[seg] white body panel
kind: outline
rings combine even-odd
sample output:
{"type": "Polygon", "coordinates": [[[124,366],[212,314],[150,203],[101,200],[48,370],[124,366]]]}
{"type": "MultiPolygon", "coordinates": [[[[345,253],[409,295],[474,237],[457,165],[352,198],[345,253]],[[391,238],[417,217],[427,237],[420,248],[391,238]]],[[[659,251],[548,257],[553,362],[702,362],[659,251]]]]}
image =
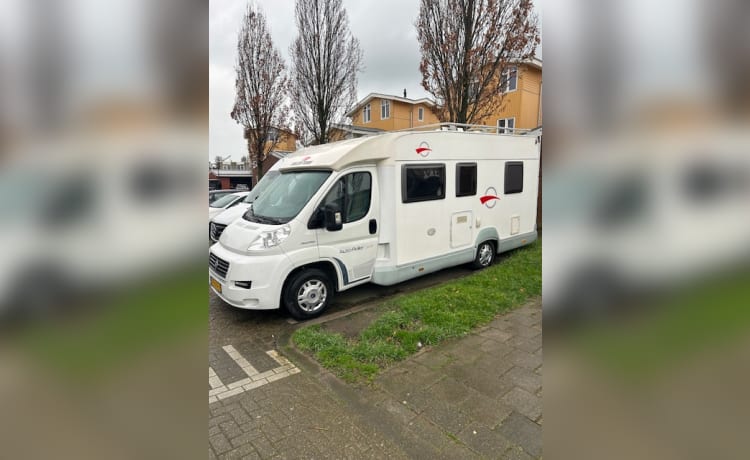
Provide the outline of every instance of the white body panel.
{"type": "Polygon", "coordinates": [[[264,229],[274,230],[282,225],[262,225],[239,218],[228,226],[211,252],[230,265],[224,277],[211,269],[211,276],[223,285],[221,295],[229,304],[245,308],[278,308],[287,277],[295,270],[313,263],[334,273],[337,290],[344,290],[367,281],[387,285],[474,260],[477,246],[484,241],[493,240],[498,253],[536,240],[536,222],[539,161],[538,138],[533,135],[506,135],[437,131],[423,132],[398,132],[307,148],[288,156],[280,169],[282,174],[308,170],[330,170],[331,174],[292,220],[283,224],[290,232],[279,244],[264,251],[247,251],[264,229]],[[343,224],[342,230],[332,231],[315,227],[315,219],[324,198],[339,180],[354,172],[365,172],[371,175],[370,206],[363,218],[343,224]],[[405,166],[433,165],[445,168],[443,184],[438,188],[444,193],[443,198],[405,203],[405,166]],[[457,197],[457,163],[476,164],[476,194],[457,197]],[[519,193],[503,194],[506,162],[523,162],[523,187],[519,193]],[[232,286],[235,281],[253,281],[252,289],[236,289],[232,286]],[[262,291],[255,292],[256,280],[240,276],[256,276],[262,279],[262,291]]]}

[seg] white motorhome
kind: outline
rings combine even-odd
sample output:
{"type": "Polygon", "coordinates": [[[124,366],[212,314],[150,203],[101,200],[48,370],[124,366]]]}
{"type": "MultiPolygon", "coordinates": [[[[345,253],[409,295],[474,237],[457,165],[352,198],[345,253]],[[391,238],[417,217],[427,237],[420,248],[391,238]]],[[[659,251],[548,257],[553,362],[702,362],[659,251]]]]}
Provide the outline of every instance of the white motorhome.
{"type": "Polygon", "coordinates": [[[279,174],[278,170],[285,160],[280,159],[266,172],[258,183],[245,197],[242,201],[227,209],[211,218],[209,222],[209,240],[214,243],[217,242],[225,228],[234,221],[242,217],[251,205],[279,174]]]}
{"type": "Polygon", "coordinates": [[[496,134],[493,128],[450,126],[428,131],[395,132],[307,148],[290,155],[279,168],[280,174],[258,198],[244,216],[229,225],[209,253],[209,283],[214,292],[232,306],[248,309],[275,309],[283,306],[297,319],[307,319],[323,313],[334,293],[368,282],[391,285],[451,266],[473,262],[478,269],[491,265],[496,254],[533,242],[536,238],[537,195],[539,168],[539,133],[496,134]]]}

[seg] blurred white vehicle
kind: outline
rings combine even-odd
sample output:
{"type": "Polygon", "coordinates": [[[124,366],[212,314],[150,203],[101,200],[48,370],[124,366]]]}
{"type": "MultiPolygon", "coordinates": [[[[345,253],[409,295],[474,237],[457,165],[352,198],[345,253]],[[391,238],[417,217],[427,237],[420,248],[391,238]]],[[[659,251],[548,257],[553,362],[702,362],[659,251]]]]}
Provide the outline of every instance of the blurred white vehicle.
{"type": "Polygon", "coordinates": [[[157,276],[170,269],[184,266],[184,261],[196,259],[201,233],[185,231],[185,219],[200,218],[197,205],[205,194],[205,184],[199,169],[179,160],[186,150],[182,142],[169,146],[147,141],[143,145],[87,146],[44,148],[41,153],[27,152],[5,162],[0,177],[0,239],[4,253],[0,261],[0,313],[46,310],[61,303],[66,293],[105,289],[157,276]]]}
{"type": "Polygon", "coordinates": [[[209,226],[209,239],[213,242],[217,242],[225,228],[234,221],[240,218],[250,207],[255,200],[280,174],[278,170],[283,163],[283,158],[275,163],[271,169],[264,175],[258,183],[243,200],[234,206],[227,209],[210,219],[209,226]]]}
{"type": "Polygon", "coordinates": [[[744,133],[710,133],[704,136],[681,132],[680,135],[630,138],[620,143],[609,142],[591,149],[597,153],[565,162],[564,169],[549,168],[545,172],[543,196],[544,224],[543,290],[545,315],[587,313],[610,306],[628,295],[668,288],[736,266],[750,260],[750,141],[744,133]]]}
{"type": "Polygon", "coordinates": [[[220,198],[229,194],[236,192],[240,190],[233,189],[229,189],[231,190],[209,190],[208,199],[209,206],[215,201],[220,198]]]}
{"type": "Polygon", "coordinates": [[[222,212],[227,209],[240,203],[250,192],[247,191],[243,192],[237,192],[226,195],[216,200],[210,204],[208,210],[208,214],[209,220],[222,212]]]}

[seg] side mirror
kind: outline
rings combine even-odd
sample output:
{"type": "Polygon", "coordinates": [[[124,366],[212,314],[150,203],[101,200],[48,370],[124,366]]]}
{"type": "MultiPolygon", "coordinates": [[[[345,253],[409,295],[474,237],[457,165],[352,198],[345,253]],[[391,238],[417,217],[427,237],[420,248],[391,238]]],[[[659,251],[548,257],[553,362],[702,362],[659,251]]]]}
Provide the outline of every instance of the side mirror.
{"type": "Polygon", "coordinates": [[[333,203],[328,203],[324,208],[324,225],[327,231],[340,231],[343,227],[343,221],[342,214],[340,208],[337,204],[333,203]]]}

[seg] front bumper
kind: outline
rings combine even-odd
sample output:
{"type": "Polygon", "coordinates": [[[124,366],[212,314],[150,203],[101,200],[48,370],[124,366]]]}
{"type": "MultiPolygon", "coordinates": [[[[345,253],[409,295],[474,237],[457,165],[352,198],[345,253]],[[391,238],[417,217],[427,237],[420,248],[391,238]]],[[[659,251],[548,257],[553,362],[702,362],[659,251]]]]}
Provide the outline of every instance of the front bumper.
{"type": "Polygon", "coordinates": [[[229,263],[229,267],[225,276],[221,276],[209,267],[209,286],[211,278],[221,284],[221,292],[211,285],[211,289],[225,302],[237,308],[256,310],[267,310],[280,308],[281,291],[285,278],[291,269],[291,263],[287,256],[282,253],[271,255],[257,256],[241,255],[228,250],[217,243],[211,247],[210,251],[219,258],[229,263]],[[250,289],[235,286],[235,281],[248,281],[252,283],[250,289]]]}

